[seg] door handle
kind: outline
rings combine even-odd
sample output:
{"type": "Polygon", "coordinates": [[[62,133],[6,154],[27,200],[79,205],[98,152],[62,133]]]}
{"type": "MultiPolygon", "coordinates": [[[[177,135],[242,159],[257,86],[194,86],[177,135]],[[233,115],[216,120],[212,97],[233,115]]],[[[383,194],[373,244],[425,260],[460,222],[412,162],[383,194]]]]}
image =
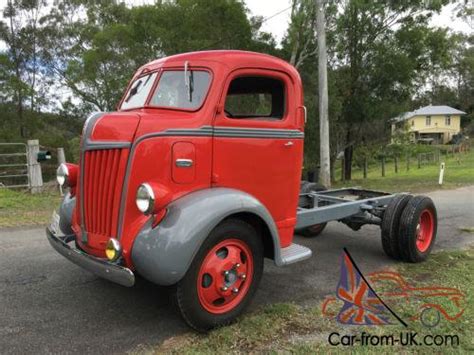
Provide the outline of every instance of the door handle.
{"type": "Polygon", "coordinates": [[[285,143],[284,146],[289,147],[293,146],[294,145],[293,141],[289,141],[285,143]]]}
{"type": "Polygon", "coordinates": [[[192,167],[193,165],[193,160],[191,159],[176,159],[175,163],[177,167],[184,167],[182,168],[192,167]]]}

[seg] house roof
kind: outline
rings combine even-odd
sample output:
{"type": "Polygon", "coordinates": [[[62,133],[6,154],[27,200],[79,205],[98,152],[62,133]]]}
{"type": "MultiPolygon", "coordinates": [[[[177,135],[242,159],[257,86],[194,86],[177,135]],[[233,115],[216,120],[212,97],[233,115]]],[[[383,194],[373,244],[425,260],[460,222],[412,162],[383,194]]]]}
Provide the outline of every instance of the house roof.
{"type": "Polygon", "coordinates": [[[405,112],[398,116],[393,119],[395,121],[403,121],[419,115],[423,116],[438,115],[463,115],[467,113],[456,109],[449,106],[443,105],[437,106],[427,105],[429,106],[422,107],[416,110],[409,112],[405,112]]]}

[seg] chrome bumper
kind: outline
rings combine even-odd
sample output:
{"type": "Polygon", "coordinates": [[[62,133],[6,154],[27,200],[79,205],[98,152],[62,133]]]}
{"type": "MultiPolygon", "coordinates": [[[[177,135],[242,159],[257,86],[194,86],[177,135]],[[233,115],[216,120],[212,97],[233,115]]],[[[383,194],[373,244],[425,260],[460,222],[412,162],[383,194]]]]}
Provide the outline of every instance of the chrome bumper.
{"type": "Polygon", "coordinates": [[[87,254],[77,249],[71,248],[67,243],[73,241],[75,237],[74,235],[64,236],[56,236],[47,226],[46,230],[46,234],[49,242],[56,251],[75,264],[100,277],[127,287],[133,286],[135,282],[135,277],[133,272],[129,269],[109,262],[105,260],[87,254]]]}

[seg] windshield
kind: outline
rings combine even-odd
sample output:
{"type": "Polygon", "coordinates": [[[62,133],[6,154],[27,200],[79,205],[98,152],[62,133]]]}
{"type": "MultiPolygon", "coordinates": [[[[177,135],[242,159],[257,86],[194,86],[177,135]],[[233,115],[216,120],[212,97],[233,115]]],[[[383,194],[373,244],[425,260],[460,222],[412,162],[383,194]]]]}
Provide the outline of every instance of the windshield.
{"type": "Polygon", "coordinates": [[[184,71],[164,71],[161,76],[155,91],[150,101],[150,105],[164,107],[188,109],[196,109],[200,107],[207,93],[209,87],[210,75],[207,71],[188,70],[186,79],[184,71]]]}
{"type": "Polygon", "coordinates": [[[122,102],[121,109],[128,109],[140,107],[144,106],[149,93],[155,80],[157,74],[156,72],[137,78],[131,86],[126,96],[124,101],[122,102]]]}

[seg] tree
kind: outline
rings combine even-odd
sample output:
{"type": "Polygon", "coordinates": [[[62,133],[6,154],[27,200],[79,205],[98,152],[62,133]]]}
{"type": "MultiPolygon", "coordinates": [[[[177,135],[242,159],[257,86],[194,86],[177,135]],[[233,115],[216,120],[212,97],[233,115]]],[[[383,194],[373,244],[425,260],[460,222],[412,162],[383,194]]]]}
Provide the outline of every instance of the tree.
{"type": "Polygon", "coordinates": [[[325,25],[324,2],[321,0],[316,0],[316,15],[318,52],[318,74],[319,78],[318,82],[319,102],[320,140],[320,183],[327,187],[331,185],[329,138],[328,100],[327,64],[326,38],[325,25]]]}
{"type": "Polygon", "coordinates": [[[35,111],[39,92],[38,87],[39,66],[38,63],[38,45],[40,34],[38,27],[41,9],[44,5],[44,1],[38,0],[31,0],[25,1],[15,0],[9,0],[6,6],[3,10],[3,15],[6,21],[0,21],[0,39],[6,43],[8,49],[2,56],[2,80],[6,94],[2,99],[6,102],[14,102],[16,109],[20,131],[20,136],[25,137],[26,133],[25,131],[26,125],[24,114],[26,101],[29,101],[29,108],[31,112],[35,111]]]}
{"type": "Polygon", "coordinates": [[[316,15],[314,3],[313,0],[292,0],[290,23],[286,40],[291,44],[291,54],[289,60],[290,64],[294,65],[297,69],[301,67],[307,59],[316,55],[317,51],[315,43],[316,15]]]}
{"type": "Polygon", "coordinates": [[[448,66],[449,58],[449,47],[446,30],[429,28],[428,20],[432,13],[439,10],[446,1],[437,1],[427,2],[420,0],[405,2],[393,1],[385,2],[362,0],[346,0],[340,4],[340,12],[337,19],[336,38],[337,69],[346,79],[339,82],[343,96],[342,119],[345,124],[344,153],[344,168],[346,181],[351,179],[353,153],[354,147],[361,142],[370,138],[363,131],[372,121],[392,117],[407,107],[416,87],[421,87],[437,68],[448,66]]]}

